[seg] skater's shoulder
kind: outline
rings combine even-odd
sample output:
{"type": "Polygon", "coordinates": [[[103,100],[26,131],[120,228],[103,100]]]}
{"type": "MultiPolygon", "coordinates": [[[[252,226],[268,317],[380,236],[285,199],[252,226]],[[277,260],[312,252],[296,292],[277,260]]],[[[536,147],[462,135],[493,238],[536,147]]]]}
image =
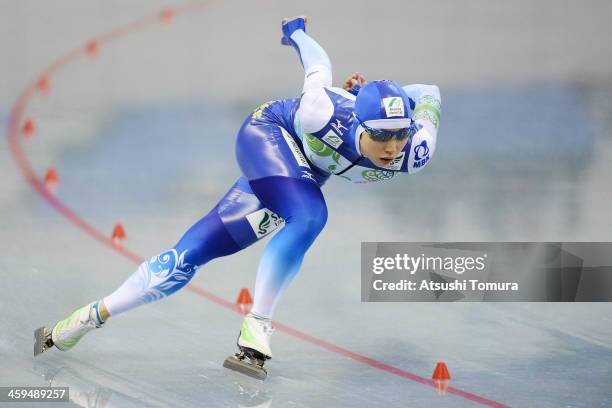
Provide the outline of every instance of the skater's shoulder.
{"type": "Polygon", "coordinates": [[[352,111],[354,104],[355,96],[341,88],[333,87],[320,87],[322,88],[310,89],[302,94],[300,100],[299,112],[300,120],[305,131],[311,133],[321,130],[326,125],[333,119],[335,114],[341,110],[348,110],[352,111]]]}
{"type": "Polygon", "coordinates": [[[333,115],[334,111],[334,104],[327,94],[324,87],[312,89],[304,92],[301,96],[298,113],[301,124],[305,132],[310,133],[316,132],[325,126],[329,121],[333,115]]]}

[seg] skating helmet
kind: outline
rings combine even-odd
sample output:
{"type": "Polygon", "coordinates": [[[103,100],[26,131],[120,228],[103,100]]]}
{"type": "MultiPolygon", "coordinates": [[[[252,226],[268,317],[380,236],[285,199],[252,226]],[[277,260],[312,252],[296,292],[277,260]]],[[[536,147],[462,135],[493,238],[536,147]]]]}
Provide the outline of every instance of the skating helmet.
{"type": "Polygon", "coordinates": [[[405,139],[411,136],[413,128],[412,115],[414,103],[399,84],[390,80],[376,80],[368,83],[360,89],[355,102],[354,116],[358,122],[371,136],[375,140],[386,141],[392,138],[405,139]],[[391,131],[387,129],[401,129],[397,131],[391,131]]]}

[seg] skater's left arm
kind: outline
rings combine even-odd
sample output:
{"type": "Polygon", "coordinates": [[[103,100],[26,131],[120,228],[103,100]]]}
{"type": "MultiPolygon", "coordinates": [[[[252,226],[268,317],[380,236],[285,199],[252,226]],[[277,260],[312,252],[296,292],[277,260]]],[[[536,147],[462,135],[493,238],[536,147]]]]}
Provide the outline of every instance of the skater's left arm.
{"type": "Polygon", "coordinates": [[[413,120],[420,129],[413,135],[411,145],[408,167],[408,172],[412,174],[421,170],[429,161],[435,152],[437,138],[437,134],[440,122],[441,102],[440,92],[438,87],[434,85],[412,84],[403,87],[407,94],[415,103],[415,107],[413,113],[413,120]]]}
{"type": "Polygon", "coordinates": [[[361,88],[367,83],[366,79],[360,72],[355,72],[345,80],[342,88],[352,94],[356,96],[361,88]]]}
{"type": "Polygon", "coordinates": [[[435,136],[439,127],[441,106],[441,100],[439,88],[435,85],[412,84],[402,87],[407,94],[415,103],[415,107],[413,113],[413,120],[424,127],[435,136]]]}

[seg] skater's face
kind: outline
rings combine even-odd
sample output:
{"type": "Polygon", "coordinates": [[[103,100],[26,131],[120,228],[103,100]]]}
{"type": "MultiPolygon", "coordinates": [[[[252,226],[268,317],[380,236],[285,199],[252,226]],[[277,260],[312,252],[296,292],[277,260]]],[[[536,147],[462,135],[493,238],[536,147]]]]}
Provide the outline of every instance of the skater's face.
{"type": "MultiPolygon", "coordinates": [[[[359,143],[361,153],[376,165],[381,167],[385,167],[389,165],[393,159],[399,155],[409,141],[409,138],[402,140],[395,138],[384,142],[373,140],[368,132],[366,131],[361,133],[359,143]]],[[[392,131],[396,131],[400,129],[389,129],[392,131]]]]}

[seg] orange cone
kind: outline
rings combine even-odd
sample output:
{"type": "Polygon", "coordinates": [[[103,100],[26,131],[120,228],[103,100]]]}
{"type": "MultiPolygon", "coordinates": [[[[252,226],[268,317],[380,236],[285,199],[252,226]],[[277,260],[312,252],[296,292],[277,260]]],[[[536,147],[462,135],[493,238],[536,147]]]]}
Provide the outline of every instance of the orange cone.
{"type": "Polygon", "coordinates": [[[162,21],[168,23],[172,22],[175,18],[175,14],[174,10],[168,8],[161,11],[159,16],[162,21]]]}
{"type": "Polygon", "coordinates": [[[31,119],[27,119],[24,123],[22,129],[23,134],[27,136],[28,136],[32,135],[35,131],[35,125],[33,120],[31,119]]]}
{"type": "Polygon", "coordinates": [[[438,362],[436,366],[433,374],[432,377],[433,380],[450,380],[451,378],[450,374],[446,365],[444,362],[438,362]]]}
{"type": "Polygon", "coordinates": [[[37,90],[43,94],[48,94],[50,90],[50,84],[49,80],[46,76],[42,76],[37,82],[37,90]]]}
{"type": "Polygon", "coordinates": [[[247,288],[242,288],[236,301],[236,303],[241,313],[241,314],[246,315],[250,311],[253,301],[249,291],[247,288]]]}
{"type": "Polygon", "coordinates": [[[122,225],[122,224],[119,223],[115,225],[115,226],[112,233],[112,240],[115,247],[119,248],[121,247],[121,243],[126,237],[125,231],[122,225]]]}
{"type": "Polygon", "coordinates": [[[99,42],[96,40],[92,40],[86,44],[85,48],[88,54],[89,54],[92,56],[98,55],[97,54],[99,50],[99,42]]]}
{"type": "Polygon", "coordinates": [[[55,195],[57,191],[57,189],[59,182],[59,178],[57,172],[55,168],[49,168],[46,173],[45,175],[44,182],[45,187],[51,194],[55,195]]]}
{"type": "Polygon", "coordinates": [[[444,362],[437,362],[434,372],[432,376],[433,383],[439,395],[444,395],[447,391],[450,381],[451,377],[447,367],[444,362]]]}

